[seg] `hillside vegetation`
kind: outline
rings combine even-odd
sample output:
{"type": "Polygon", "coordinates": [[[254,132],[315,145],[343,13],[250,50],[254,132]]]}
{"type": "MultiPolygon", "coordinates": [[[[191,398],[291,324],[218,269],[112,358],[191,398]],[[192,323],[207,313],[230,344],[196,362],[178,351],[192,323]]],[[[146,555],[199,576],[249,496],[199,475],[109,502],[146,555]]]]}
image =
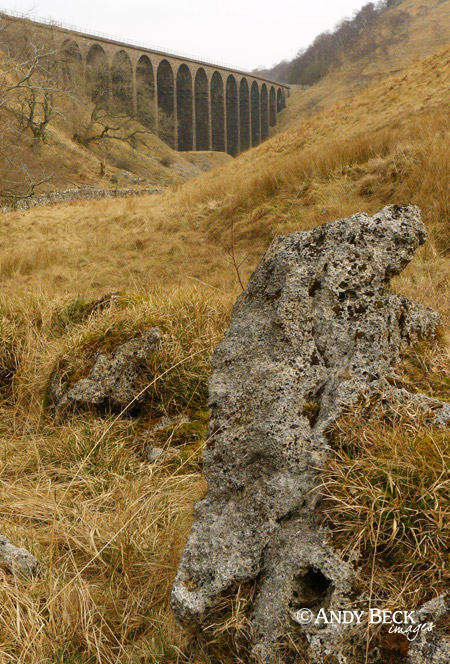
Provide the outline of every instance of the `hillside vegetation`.
{"type": "MultiPolygon", "coordinates": [[[[450,400],[450,367],[446,337],[450,322],[449,286],[450,282],[450,47],[446,47],[432,56],[303,122],[225,165],[156,198],[82,203],[4,214],[0,239],[1,311],[0,382],[1,396],[1,499],[0,532],[29,549],[42,561],[43,574],[31,582],[15,580],[0,570],[0,664],[151,664],[237,662],[235,636],[245,628],[245,588],[222,606],[224,617],[199,636],[177,630],[168,603],[171,583],[189,527],[193,501],[204,493],[200,454],[205,443],[206,389],[210,354],[224,331],[234,299],[273,237],[362,211],[372,213],[389,204],[417,203],[431,238],[394,286],[403,293],[440,311],[445,329],[444,340],[434,348],[416,349],[404,360],[403,377],[428,393],[450,400]],[[98,349],[114,346],[156,324],[164,334],[162,348],[148,368],[146,409],[139,418],[78,415],[57,423],[48,409],[48,380],[57,366],[74,375],[86,368],[98,349]],[[148,464],[136,437],[164,415],[188,414],[189,424],[170,426],[156,443],[179,451],[159,467],[148,464]]],[[[392,536],[392,519],[379,532],[385,549],[379,552],[372,528],[381,518],[372,492],[380,483],[379,467],[388,468],[394,486],[409,481],[408,491],[418,512],[449,464],[450,444],[447,430],[435,435],[423,432],[422,421],[410,412],[376,415],[376,425],[359,416],[357,429],[344,417],[335,436],[340,454],[328,478],[341,498],[346,496],[339,458],[343,458],[355,481],[355,519],[340,522],[339,540],[364,553],[366,581],[373,574],[373,598],[390,606],[410,608],[449,586],[442,557],[448,542],[448,492],[431,504],[427,529],[413,532],[400,513],[401,529],[392,536]],[[365,484],[356,483],[360,477],[374,478],[365,484]]],[[[381,640],[380,664],[404,663],[402,644],[381,640]]],[[[396,498],[385,492],[393,515],[399,513],[396,498]]]]}
{"type": "Polygon", "coordinates": [[[376,2],[368,2],[359,9],[355,9],[351,17],[342,18],[333,29],[319,34],[307,48],[301,49],[291,61],[285,60],[277,64],[271,69],[263,70],[263,73],[288,83],[307,86],[315,84],[331,70],[341,65],[345,58],[357,59],[375,51],[381,44],[385,46],[401,39],[402,28],[410,22],[411,18],[407,11],[389,12],[387,21],[384,13],[401,4],[406,0],[380,0],[376,2]],[[388,28],[388,35],[381,28],[388,28]]]}
{"type": "Polygon", "coordinates": [[[17,291],[43,289],[47,294],[102,295],[105,291],[130,290],[145,292],[156,286],[193,284],[195,279],[228,292],[238,283],[229,253],[233,235],[236,258],[242,261],[241,271],[246,277],[274,235],[314,225],[362,210],[372,213],[387,202],[402,204],[406,201],[418,204],[432,233],[431,244],[444,251],[450,246],[448,185],[449,151],[448,146],[450,70],[450,49],[445,48],[433,56],[386,80],[275,137],[227,164],[155,200],[99,201],[5,215],[1,266],[4,289],[12,282],[17,291]]]}
{"type": "Polygon", "coordinates": [[[311,53],[309,67],[318,72],[314,82],[299,78],[301,59],[289,63],[290,83],[307,85],[306,89],[300,89],[294,84],[287,109],[280,115],[278,127],[284,129],[328,107],[338,101],[432,54],[450,42],[450,0],[404,0],[397,5],[378,14],[369,11],[368,18],[362,13],[352,30],[343,23],[341,30],[351,31],[349,35],[336,36],[336,44],[324,50],[329,62],[320,72],[320,48],[318,54],[311,53]],[[372,19],[366,22],[373,15],[372,19]]]}

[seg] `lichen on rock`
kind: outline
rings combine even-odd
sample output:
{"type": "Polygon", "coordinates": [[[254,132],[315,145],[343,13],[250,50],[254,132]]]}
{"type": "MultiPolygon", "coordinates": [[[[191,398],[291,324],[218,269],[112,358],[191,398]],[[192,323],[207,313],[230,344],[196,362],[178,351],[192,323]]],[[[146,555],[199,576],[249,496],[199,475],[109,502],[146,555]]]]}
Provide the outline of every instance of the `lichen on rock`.
{"type": "Polygon", "coordinates": [[[450,617],[450,597],[448,594],[439,596],[422,605],[415,613],[415,619],[417,624],[433,624],[433,629],[429,631],[420,631],[415,639],[411,642],[409,652],[409,664],[443,664],[450,661],[450,635],[449,631],[450,617]]]}
{"type": "Polygon", "coordinates": [[[331,654],[338,662],[346,662],[341,646],[344,625],[298,625],[291,618],[297,608],[310,607],[313,612],[323,607],[338,610],[356,601],[354,594],[355,569],[334,547],[321,520],[320,472],[330,453],[327,432],[345,408],[355,402],[361,393],[382,391],[395,397],[395,388],[386,380],[398,361],[401,347],[422,338],[433,338],[440,321],[436,312],[389,291],[389,280],[403,270],[427,236],[418,208],[389,206],[371,218],[364,213],[275,239],[253,274],[244,293],[237,299],[229,327],[212,358],[213,373],[209,385],[210,419],[204,461],[208,490],[206,497],[196,504],[193,524],[172,590],[172,607],[179,621],[186,625],[202,623],[224,595],[243,582],[256,581],[256,590],[250,614],[254,656],[266,663],[278,661],[277,649],[281,634],[290,629],[309,645],[308,662],[320,664],[331,654]]]}

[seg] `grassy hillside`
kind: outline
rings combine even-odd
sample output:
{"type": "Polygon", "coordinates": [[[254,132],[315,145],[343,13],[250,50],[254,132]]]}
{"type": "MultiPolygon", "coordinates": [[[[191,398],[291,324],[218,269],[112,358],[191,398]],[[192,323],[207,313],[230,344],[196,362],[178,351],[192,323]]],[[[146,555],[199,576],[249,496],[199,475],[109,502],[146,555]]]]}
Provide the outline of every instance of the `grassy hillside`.
{"type": "MultiPolygon", "coordinates": [[[[152,186],[165,187],[181,183],[231,159],[228,154],[211,152],[183,153],[174,151],[164,142],[137,122],[130,119],[119,120],[126,126],[123,131],[114,132],[112,137],[106,136],[87,145],[82,145],[73,138],[79,126],[79,104],[64,100],[57,105],[58,114],[46,130],[45,141],[36,145],[29,134],[24,131],[20,119],[3,108],[0,118],[1,126],[8,124],[15,136],[13,156],[38,181],[41,173],[49,177],[36,191],[41,191],[90,186],[109,189],[120,188],[135,188],[152,186]],[[138,140],[126,140],[135,131],[138,140]]],[[[16,171],[0,158],[0,167],[3,178],[10,172],[13,179],[16,171]]],[[[111,126],[117,124],[117,117],[109,120],[111,126]]],[[[92,108],[88,106],[86,125],[92,108]]]]}
{"type": "Polygon", "coordinates": [[[12,282],[16,290],[34,291],[44,289],[48,294],[101,295],[106,291],[129,290],[145,291],[156,285],[186,285],[196,279],[223,290],[230,290],[238,283],[229,253],[233,231],[235,252],[240,261],[246,256],[241,269],[246,276],[270,240],[277,234],[314,225],[361,210],[372,212],[387,203],[414,202],[422,208],[425,222],[432,231],[432,242],[445,251],[450,243],[448,227],[449,208],[447,180],[449,164],[448,138],[450,75],[450,49],[446,48],[433,56],[306,121],[194,181],[155,199],[78,203],[4,216],[3,247],[1,266],[4,289],[12,282]]]}
{"type": "MultiPolygon", "coordinates": [[[[439,310],[445,326],[444,342],[434,348],[416,349],[404,360],[403,377],[423,390],[449,400],[450,368],[448,352],[450,261],[450,51],[449,47],[311,118],[215,170],[155,198],[75,203],[3,215],[0,239],[0,292],[1,498],[0,532],[29,549],[42,561],[44,573],[32,582],[16,581],[0,570],[0,664],[136,664],[209,663],[237,661],[229,647],[245,620],[243,595],[228,607],[227,618],[202,634],[202,639],[177,630],[168,605],[169,589],[190,523],[193,501],[205,491],[200,454],[205,443],[206,385],[211,351],[223,332],[234,299],[273,236],[312,226],[359,211],[374,212],[391,203],[420,205],[431,239],[395,284],[401,292],[439,310]],[[56,366],[74,374],[85,371],[97,349],[113,346],[156,323],[163,330],[163,347],[150,365],[146,411],[138,419],[80,415],[56,423],[48,410],[47,383],[56,366]],[[188,414],[189,424],[174,424],[153,442],[179,451],[158,468],[148,464],[137,436],[165,415],[188,414]]],[[[355,484],[356,520],[341,521],[340,540],[362,552],[374,571],[373,600],[408,608],[449,586],[441,556],[448,541],[448,492],[428,510],[429,526],[416,546],[401,513],[397,538],[389,520],[380,532],[387,554],[379,556],[371,534],[380,517],[371,492],[377,484],[379,463],[388,468],[392,482],[403,487],[406,472],[413,507],[419,511],[449,464],[449,433],[432,434],[410,410],[367,422],[354,413],[339,424],[336,444],[355,477],[373,477],[373,483],[355,484]],[[358,429],[351,423],[358,416],[358,429]]],[[[402,662],[399,644],[384,641],[380,664],[402,662]]],[[[346,497],[339,460],[327,479],[335,483],[337,495],[346,497]]],[[[392,515],[399,512],[393,495],[392,515]]]]}
{"type": "Polygon", "coordinates": [[[319,81],[307,89],[298,89],[293,86],[287,109],[280,115],[278,128],[282,130],[332,105],[336,102],[392,74],[398,72],[432,54],[450,42],[450,0],[405,0],[400,5],[383,13],[369,32],[363,32],[357,40],[343,47],[342,54],[342,62],[319,81]],[[396,16],[404,19],[396,26],[396,16]]]}

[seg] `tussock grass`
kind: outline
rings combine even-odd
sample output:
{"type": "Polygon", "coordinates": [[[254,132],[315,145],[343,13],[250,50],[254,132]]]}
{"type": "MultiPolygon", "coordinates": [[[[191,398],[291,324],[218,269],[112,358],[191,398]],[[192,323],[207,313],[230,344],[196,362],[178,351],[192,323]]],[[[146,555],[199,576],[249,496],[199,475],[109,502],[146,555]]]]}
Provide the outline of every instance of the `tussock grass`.
{"type": "MultiPolygon", "coordinates": [[[[322,476],[323,516],[334,544],[344,557],[358,561],[358,580],[355,584],[355,592],[364,592],[371,606],[385,609],[410,611],[439,594],[450,592],[450,575],[448,569],[448,552],[450,548],[450,480],[448,471],[450,462],[450,435],[448,427],[441,430],[432,424],[432,412],[420,410],[415,403],[403,404],[383,403],[383,394],[372,399],[362,400],[340,418],[332,433],[333,454],[322,476]]],[[[363,639],[378,646],[380,664],[405,663],[409,645],[404,636],[395,637],[382,630],[365,625],[363,639]]],[[[446,635],[445,619],[439,624],[446,635]]]]}
{"type": "Polygon", "coordinates": [[[380,406],[378,400],[374,403],[361,403],[340,419],[333,436],[335,453],[323,477],[323,488],[326,498],[324,511],[335,542],[346,554],[355,553],[363,561],[362,574],[368,588],[373,574],[373,605],[409,609],[434,596],[450,589],[450,579],[447,568],[447,557],[450,546],[450,480],[448,474],[450,459],[450,436],[448,429],[440,430],[430,425],[430,413],[425,413],[412,405],[392,407],[380,406]]]}
{"type": "MultiPolygon", "coordinates": [[[[333,542],[345,557],[358,561],[359,578],[355,585],[355,592],[364,591],[370,606],[390,610],[410,611],[439,594],[450,592],[450,576],[448,568],[448,552],[450,548],[450,431],[448,427],[438,428],[433,422],[433,411],[420,408],[414,401],[397,403],[381,395],[361,399],[357,405],[347,410],[330,432],[333,453],[322,476],[321,490],[324,523],[328,524],[333,542]]],[[[448,349],[439,343],[429,344],[424,342],[406,352],[397,373],[403,385],[413,392],[420,392],[447,402],[450,396],[448,349]]],[[[381,629],[370,629],[366,624],[363,640],[376,645],[380,655],[380,664],[405,663],[409,645],[404,636],[394,636],[381,629]]],[[[448,620],[445,616],[438,624],[438,630],[448,634],[448,620]]]]}
{"type": "Polygon", "coordinates": [[[201,294],[194,287],[190,293],[185,290],[182,295],[173,293],[168,295],[160,291],[148,296],[123,295],[112,298],[108,307],[84,320],[82,325],[76,325],[64,335],[64,346],[54,369],[71,377],[79,378],[92,363],[92,359],[99,350],[106,351],[112,350],[146,329],[157,326],[164,336],[160,348],[148,361],[145,374],[150,378],[168,372],[163,382],[155,383],[145,394],[153,418],[181,412],[189,408],[193,410],[204,407],[207,395],[206,381],[209,373],[209,359],[229,316],[229,298],[219,298],[201,294]]]}
{"type": "Polygon", "coordinates": [[[148,295],[119,295],[106,299],[106,306],[98,306],[98,301],[85,302],[84,306],[89,313],[87,318],[80,314],[80,300],[34,298],[26,295],[13,301],[3,298],[2,323],[4,333],[0,357],[4,392],[17,405],[25,404],[29,412],[39,412],[49,377],[55,370],[63,371],[69,376],[85,375],[97,351],[110,351],[149,327],[158,326],[163,334],[161,348],[149,362],[147,372],[149,377],[168,372],[168,379],[150,390],[148,395],[154,405],[154,417],[181,411],[189,405],[193,408],[205,399],[210,356],[227,322],[233,297],[228,295],[216,296],[210,290],[194,287],[181,291],[163,292],[159,289],[148,295]],[[171,370],[177,364],[179,369],[171,370]]]}
{"type": "Polygon", "coordinates": [[[4,380],[5,399],[1,407],[0,530],[18,545],[27,546],[42,562],[43,574],[31,583],[14,580],[4,571],[0,588],[0,662],[24,663],[157,662],[186,661],[180,654],[185,642],[175,626],[168,604],[169,591],[189,525],[193,501],[205,491],[201,470],[201,453],[204,443],[204,419],[197,411],[206,408],[206,381],[209,371],[209,357],[225,325],[231,301],[193,287],[189,292],[156,293],[148,296],[121,296],[100,307],[84,302],[88,315],[80,320],[79,307],[56,300],[26,298],[12,303],[3,302],[3,324],[10,334],[2,354],[3,366],[12,361],[16,369],[14,380],[4,380]],[[112,348],[144,327],[158,324],[164,334],[161,352],[148,370],[149,391],[146,410],[142,418],[79,416],[58,425],[41,410],[47,381],[55,360],[84,364],[108,339],[112,348]],[[134,441],[139,432],[163,414],[191,413],[192,423],[171,430],[170,438],[158,444],[179,446],[179,456],[154,467],[143,460],[142,449],[134,441]],[[63,314],[64,326],[58,324],[63,314]]]}

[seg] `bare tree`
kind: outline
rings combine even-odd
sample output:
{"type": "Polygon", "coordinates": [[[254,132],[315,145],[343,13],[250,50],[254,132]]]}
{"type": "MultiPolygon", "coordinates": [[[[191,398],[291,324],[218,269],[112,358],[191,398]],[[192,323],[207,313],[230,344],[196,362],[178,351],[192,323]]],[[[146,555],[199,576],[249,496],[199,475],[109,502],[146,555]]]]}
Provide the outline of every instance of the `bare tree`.
{"type": "Polygon", "coordinates": [[[77,142],[86,147],[93,143],[97,143],[106,138],[126,142],[135,148],[139,142],[141,137],[147,132],[128,115],[115,111],[109,111],[95,104],[92,110],[78,117],[72,138],[77,142]]]}
{"type": "Polygon", "coordinates": [[[41,143],[45,142],[47,127],[57,112],[55,104],[56,98],[67,93],[60,85],[60,78],[57,74],[59,51],[46,37],[44,32],[38,33],[29,22],[0,15],[0,197],[15,198],[23,198],[33,195],[38,187],[51,179],[51,173],[46,172],[33,156],[41,143]]]}
{"type": "Polygon", "coordinates": [[[23,123],[24,127],[30,130],[33,135],[35,148],[41,141],[45,144],[46,140],[45,134],[46,128],[53,116],[55,111],[54,102],[54,97],[51,92],[46,90],[41,94],[32,86],[26,96],[22,101],[22,107],[23,123]]]}

